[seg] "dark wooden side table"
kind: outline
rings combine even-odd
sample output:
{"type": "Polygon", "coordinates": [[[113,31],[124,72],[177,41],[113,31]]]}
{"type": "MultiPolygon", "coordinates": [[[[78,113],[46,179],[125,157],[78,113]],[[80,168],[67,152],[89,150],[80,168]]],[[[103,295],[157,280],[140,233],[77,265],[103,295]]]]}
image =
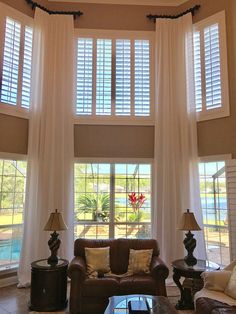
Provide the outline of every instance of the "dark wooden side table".
{"type": "Polygon", "coordinates": [[[207,271],[212,271],[217,270],[221,267],[215,263],[204,260],[197,260],[197,264],[193,266],[188,266],[183,259],[179,259],[172,262],[173,270],[173,279],[180,291],[181,295],[180,299],[176,305],[176,309],[181,310],[194,309],[193,296],[195,292],[200,290],[203,286],[203,281],[201,277],[202,272],[207,271]],[[179,278],[184,277],[185,279],[181,285],[180,279],[179,278]]]}
{"type": "Polygon", "coordinates": [[[55,311],[60,310],[66,308],[67,304],[67,275],[68,261],[64,259],[59,259],[57,266],[51,266],[47,264],[47,259],[43,259],[31,263],[31,286],[30,299],[29,306],[30,310],[39,311],[55,311]]]}

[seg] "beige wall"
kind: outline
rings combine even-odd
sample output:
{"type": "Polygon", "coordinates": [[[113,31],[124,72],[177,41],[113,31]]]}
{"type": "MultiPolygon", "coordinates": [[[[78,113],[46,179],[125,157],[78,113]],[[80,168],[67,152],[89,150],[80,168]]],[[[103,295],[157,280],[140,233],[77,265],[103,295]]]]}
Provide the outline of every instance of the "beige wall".
{"type": "Polygon", "coordinates": [[[0,152],[16,153],[21,154],[27,154],[28,131],[28,121],[25,119],[15,117],[2,114],[0,114],[0,152]]]}
{"type": "MultiPolygon", "coordinates": [[[[201,7],[194,17],[194,23],[224,9],[226,12],[228,57],[229,73],[229,88],[231,114],[230,117],[201,122],[198,123],[198,148],[199,156],[232,153],[236,159],[236,89],[233,84],[236,80],[236,66],[235,62],[236,50],[236,19],[233,17],[236,13],[236,0],[198,0],[201,7]]],[[[54,4],[53,2],[47,3],[47,0],[38,0],[37,2],[52,9],[71,10],[78,10],[83,11],[84,15],[75,20],[75,27],[82,28],[115,29],[140,30],[154,30],[155,26],[153,22],[149,21],[146,17],[147,14],[161,14],[165,13],[172,14],[182,11],[197,4],[195,0],[191,0],[178,8],[163,7],[143,6],[105,5],[65,3],[54,4]]],[[[124,149],[123,138],[127,134],[130,139],[135,139],[134,135],[137,127],[120,127],[117,133],[118,126],[112,126],[108,127],[104,126],[75,126],[75,155],[91,153],[92,154],[97,144],[97,138],[98,134],[105,134],[107,143],[113,143],[115,134],[117,143],[111,146],[114,154],[123,155],[125,151],[128,157],[137,153],[136,148],[124,149]],[[86,136],[85,129],[89,132],[90,136],[89,141],[92,147],[88,147],[88,143],[83,143],[80,133],[86,136]],[[103,132],[109,128],[109,132],[103,132]]],[[[25,152],[27,149],[27,135],[28,125],[26,120],[13,118],[9,116],[0,115],[0,122],[4,119],[4,124],[0,126],[0,151],[6,151],[25,152]],[[14,131],[18,136],[10,136],[14,131]]],[[[143,133],[143,138],[147,144],[142,154],[149,156],[152,151],[153,154],[153,128],[150,127],[148,133],[146,127],[139,127],[139,137],[143,133]]],[[[25,0],[0,0],[3,2],[27,14],[32,16],[32,9],[26,4],[25,0]]],[[[106,145],[102,144],[102,148],[99,154],[104,154],[104,158],[108,152],[105,148],[106,145]]]]}
{"type": "Polygon", "coordinates": [[[148,126],[123,126],[118,125],[114,126],[94,125],[76,125],[74,130],[75,140],[75,156],[82,157],[101,157],[114,158],[112,157],[121,158],[152,158],[154,155],[154,127],[148,126]]]}

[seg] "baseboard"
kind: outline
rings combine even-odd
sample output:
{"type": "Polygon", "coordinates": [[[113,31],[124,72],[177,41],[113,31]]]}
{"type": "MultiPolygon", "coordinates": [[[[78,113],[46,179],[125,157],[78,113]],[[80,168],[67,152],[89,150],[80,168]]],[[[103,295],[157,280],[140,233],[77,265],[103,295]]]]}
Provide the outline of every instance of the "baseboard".
{"type": "Polygon", "coordinates": [[[17,277],[16,275],[14,276],[3,278],[0,279],[0,288],[16,284],[18,283],[17,277]]]}

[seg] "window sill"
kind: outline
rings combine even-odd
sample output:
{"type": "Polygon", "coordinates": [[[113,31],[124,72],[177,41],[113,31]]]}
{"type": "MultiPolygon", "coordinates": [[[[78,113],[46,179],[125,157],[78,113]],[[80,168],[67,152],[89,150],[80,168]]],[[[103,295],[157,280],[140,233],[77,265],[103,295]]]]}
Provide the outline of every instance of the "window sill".
{"type": "Polygon", "coordinates": [[[210,120],[219,119],[217,118],[222,118],[230,116],[230,113],[229,108],[221,108],[217,109],[214,109],[202,112],[198,112],[197,115],[197,122],[205,121],[210,120]]]}
{"type": "Polygon", "coordinates": [[[17,276],[18,264],[14,264],[14,265],[5,266],[1,266],[0,269],[0,286],[1,288],[4,287],[17,284],[18,280],[17,281],[17,276]]]}
{"type": "Polygon", "coordinates": [[[89,117],[79,116],[75,116],[73,120],[74,124],[85,124],[92,125],[90,124],[99,125],[144,125],[151,126],[155,125],[154,119],[149,117],[148,118],[138,117],[89,117]]]}
{"type": "Polygon", "coordinates": [[[5,277],[5,275],[16,273],[18,269],[18,262],[17,264],[7,265],[6,266],[2,265],[0,267],[0,280],[3,277],[5,277]]]}
{"type": "Polygon", "coordinates": [[[18,108],[17,106],[11,105],[4,103],[0,102],[0,114],[10,115],[13,116],[26,119],[29,119],[29,110],[22,108],[18,108]]]}

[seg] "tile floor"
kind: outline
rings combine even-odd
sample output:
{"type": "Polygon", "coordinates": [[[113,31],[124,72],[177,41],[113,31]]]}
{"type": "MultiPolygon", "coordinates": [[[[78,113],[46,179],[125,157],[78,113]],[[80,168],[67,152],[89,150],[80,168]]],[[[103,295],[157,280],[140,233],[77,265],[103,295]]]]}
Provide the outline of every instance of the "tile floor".
{"type": "MultiPolygon", "coordinates": [[[[0,314],[35,314],[39,312],[37,312],[31,311],[31,313],[28,309],[28,304],[30,297],[30,288],[17,289],[16,285],[12,285],[4,288],[0,288],[0,314]]],[[[179,297],[179,292],[176,286],[167,285],[167,291],[171,304],[175,304],[179,297]]],[[[179,311],[179,313],[184,314],[193,314],[195,311],[179,311]]],[[[53,312],[55,314],[62,314],[69,313],[68,307],[65,311],[61,312],[53,312]]],[[[68,283],[68,287],[67,291],[69,297],[69,291],[70,287],[68,283]]],[[[46,314],[46,312],[40,312],[42,314],[42,313],[46,314]]],[[[48,314],[51,314],[52,312],[48,312],[48,314]]]]}

